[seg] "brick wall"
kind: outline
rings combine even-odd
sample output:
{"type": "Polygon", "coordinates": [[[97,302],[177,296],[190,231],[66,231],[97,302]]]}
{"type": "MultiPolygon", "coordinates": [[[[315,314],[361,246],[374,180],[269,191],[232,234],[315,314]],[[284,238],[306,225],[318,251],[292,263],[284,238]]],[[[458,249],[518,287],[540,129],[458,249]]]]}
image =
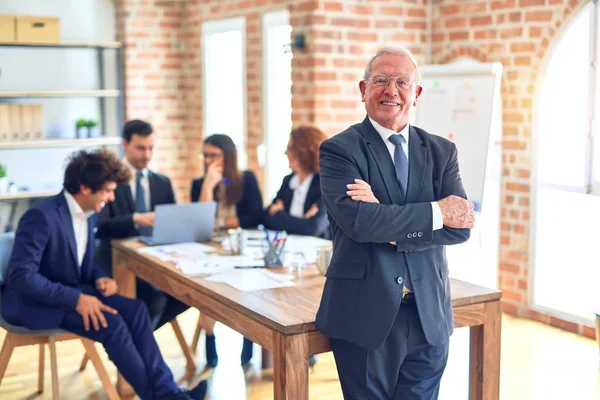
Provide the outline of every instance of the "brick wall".
{"type": "Polygon", "coordinates": [[[187,168],[192,160],[187,144],[187,136],[183,128],[186,116],[185,107],[185,85],[183,64],[185,55],[183,38],[185,34],[184,25],[185,2],[138,0],[116,0],[117,39],[126,44],[124,51],[124,83],[125,89],[126,119],[140,118],[152,123],[156,133],[156,148],[151,167],[167,174],[172,178],[178,199],[182,200],[189,187],[187,168]]]}
{"type": "Polygon", "coordinates": [[[588,1],[580,0],[482,0],[467,2],[455,0],[434,1],[432,9],[431,54],[433,63],[445,63],[460,57],[471,57],[481,61],[500,61],[504,67],[502,86],[503,114],[503,172],[499,280],[499,286],[503,291],[503,310],[509,313],[524,316],[592,337],[595,333],[592,328],[539,313],[529,308],[528,300],[530,295],[529,277],[531,264],[529,243],[531,230],[532,148],[533,105],[537,79],[551,43],[555,41],[566,23],[588,1]]]}
{"type": "Polygon", "coordinates": [[[117,0],[118,39],[125,41],[126,114],[128,118],[139,117],[148,119],[156,126],[158,145],[153,167],[173,177],[179,201],[188,201],[190,180],[202,173],[198,158],[205,133],[202,118],[203,112],[201,26],[204,21],[245,16],[247,33],[247,148],[249,167],[262,179],[264,172],[258,166],[256,148],[262,141],[263,130],[262,65],[262,16],[265,12],[289,9],[293,34],[305,33],[307,47],[303,50],[294,50],[292,96],[294,125],[312,123],[332,135],[363,118],[364,110],[357,87],[366,62],[376,49],[388,43],[407,45],[422,63],[443,63],[466,56],[482,61],[500,61],[505,66],[502,86],[503,108],[503,174],[500,269],[499,284],[504,293],[504,311],[525,316],[590,336],[594,334],[592,329],[535,312],[528,307],[530,262],[529,256],[532,131],[532,106],[536,80],[549,45],[556,37],[565,22],[586,1],[582,0],[475,0],[468,2],[457,0],[403,0],[197,0],[175,1],[141,0],[117,0]]]}
{"type": "Polygon", "coordinates": [[[292,13],[291,23],[295,32],[306,32],[308,45],[305,51],[294,53],[293,67],[293,120],[295,124],[306,121],[314,124],[332,136],[352,124],[359,122],[365,115],[364,106],[361,102],[358,82],[362,77],[366,63],[371,56],[382,46],[392,44],[401,44],[410,48],[421,62],[427,61],[429,48],[428,39],[430,8],[425,6],[426,0],[392,2],[381,0],[369,1],[320,1],[291,7],[292,13]],[[311,6],[310,13],[297,16],[297,10],[307,9],[311,6]]]}

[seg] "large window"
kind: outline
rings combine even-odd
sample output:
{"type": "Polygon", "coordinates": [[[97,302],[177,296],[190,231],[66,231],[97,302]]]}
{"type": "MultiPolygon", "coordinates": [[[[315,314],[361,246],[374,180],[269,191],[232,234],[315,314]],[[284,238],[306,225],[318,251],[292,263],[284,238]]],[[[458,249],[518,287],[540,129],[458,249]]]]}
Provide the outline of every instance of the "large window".
{"type": "Polygon", "coordinates": [[[265,54],[264,61],[264,74],[263,78],[265,99],[265,136],[267,183],[267,197],[268,201],[274,198],[284,176],[290,173],[287,157],[284,155],[292,125],[291,87],[292,83],[291,74],[291,65],[292,55],[290,43],[291,29],[289,22],[289,12],[285,11],[266,13],[263,18],[263,33],[265,54]]]}
{"type": "Polygon", "coordinates": [[[203,44],[204,84],[204,114],[205,134],[223,133],[229,135],[235,143],[238,149],[238,156],[240,167],[245,168],[247,164],[247,160],[245,148],[247,126],[246,121],[247,110],[246,105],[246,51],[245,18],[235,18],[231,19],[207,22],[202,25],[203,44]]]}
{"type": "Polygon", "coordinates": [[[581,10],[566,28],[549,58],[536,103],[537,167],[536,171],[537,189],[535,195],[535,227],[532,238],[534,262],[533,287],[533,304],[560,316],[591,319],[594,308],[600,304],[600,264],[598,248],[598,229],[600,225],[600,170],[600,139],[596,122],[600,91],[595,66],[598,50],[598,7],[592,2],[581,10]]]}

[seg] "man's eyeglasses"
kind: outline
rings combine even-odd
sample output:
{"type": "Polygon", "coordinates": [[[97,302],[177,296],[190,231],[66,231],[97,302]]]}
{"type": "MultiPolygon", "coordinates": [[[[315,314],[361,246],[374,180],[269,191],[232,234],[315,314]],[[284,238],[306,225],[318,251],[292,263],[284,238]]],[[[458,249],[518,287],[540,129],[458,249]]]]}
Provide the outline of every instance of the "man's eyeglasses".
{"type": "Polygon", "coordinates": [[[390,77],[384,74],[377,74],[366,80],[366,81],[371,82],[373,86],[381,88],[389,86],[390,80],[393,80],[398,88],[405,91],[410,89],[414,84],[418,84],[418,81],[413,80],[410,76],[406,75],[402,75],[395,77],[390,77]]]}

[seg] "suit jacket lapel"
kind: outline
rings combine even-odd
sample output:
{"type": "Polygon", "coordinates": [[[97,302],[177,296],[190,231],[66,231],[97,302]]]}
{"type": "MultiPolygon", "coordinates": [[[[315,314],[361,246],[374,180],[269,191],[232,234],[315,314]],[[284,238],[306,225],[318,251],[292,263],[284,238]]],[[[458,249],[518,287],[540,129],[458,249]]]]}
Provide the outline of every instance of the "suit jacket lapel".
{"type": "Polygon", "coordinates": [[[305,200],[304,207],[304,211],[305,213],[309,210],[312,205],[316,203],[319,196],[320,190],[320,179],[318,174],[315,174],[312,180],[305,200]]]}
{"type": "Polygon", "coordinates": [[[416,131],[412,126],[410,126],[409,137],[409,174],[407,196],[407,203],[411,203],[418,202],[422,186],[426,166],[428,161],[429,151],[424,140],[416,131]]]}
{"type": "Polygon", "coordinates": [[[361,130],[365,139],[382,175],[388,194],[393,204],[403,204],[401,191],[397,181],[393,162],[386,146],[379,134],[372,125],[367,116],[361,126],[361,130]]]}
{"type": "Polygon", "coordinates": [[[155,202],[155,197],[154,199],[153,193],[159,193],[161,189],[157,187],[157,183],[158,183],[152,171],[148,170],[148,175],[149,191],[150,191],[149,195],[150,209],[147,211],[154,211],[156,205],[155,202]]]}
{"type": "Polygon", "coordinates": [[[96,225],[97,218],[95,214],[94,216],[88,218],[88,240],[84,257],[81,268],[82,272],[82,276],[85,280],[85,282],[89,282],[91,279],[91,275],[92,265],[94,261],[93,255],[94,247],[94,243],[95,237],[94,230],[96,225]]]}
{"type": "Polygon", "coordinates": [[[125,203],[124,205],[129,212],[130,213],[135,212],[135,204],[132,195],[131,188],[130,184],[118,184],[116,191],[117,193],[115,197],[119,200],[119,198],[124,199],[125,203]]]}
{"type": "Polygon", "coordinates": [[[73,259],[74,265],[77,269],[78,265],[77,248],[73,226],[72,220],[66,199],[63,191],[57,197],[58,208],[58,212],[64,229],[71,252],[73,259]]]}

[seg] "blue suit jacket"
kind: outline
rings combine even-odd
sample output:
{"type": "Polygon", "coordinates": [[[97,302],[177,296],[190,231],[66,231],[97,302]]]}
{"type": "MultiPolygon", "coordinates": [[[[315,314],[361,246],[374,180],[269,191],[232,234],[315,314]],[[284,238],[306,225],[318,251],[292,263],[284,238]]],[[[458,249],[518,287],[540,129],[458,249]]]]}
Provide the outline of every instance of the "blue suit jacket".
{"type": "Polygon", "coordinates": [[[99,278],[105,276],[100,269],[94,266],[94,230],[97,218],[96,213],[88,219],[89,231],[88,244],[81,268],[79,268],[76,253],[77,249],[71,217],[65,196],[61,193],[38,202],[23,215],[17,228],[13,251],[9,261],[5,285],[2,291],[2,315],[11,324],[24,326],[30,329],[51,329],[59,327],[67,311],[75,311],[79,296],[82,291],[95,286],[95,281],[99,278]]]}
{"type": "Polygon", "coordinates": [[[403,199],[396,179],[394,165],[387,148],[381,137],[367,118],[361,123],[353,126],[323,143],[320,150],[321,190],[330,218],[333,247],[333,253],[316,322],[317,329],[329,337],[340,338],[370,349],[378,348],[389,334],[401,303],[403,279],[408,268],[411,278],[420,319],[426,339],[433,346],[447,341],[453,329],[453,316],[445,246],[464,242],[469,238],[470,230],[449,228],[433,231],[431,203],[453,194],[466,198],[459,173],[456,146],[449,141],[411,126],[409,134],[409,176],[407,198],[403,199]],[[346,195],[346,185],[358,177],[369,183],[380,204],[355,202],[346,195]]]}

